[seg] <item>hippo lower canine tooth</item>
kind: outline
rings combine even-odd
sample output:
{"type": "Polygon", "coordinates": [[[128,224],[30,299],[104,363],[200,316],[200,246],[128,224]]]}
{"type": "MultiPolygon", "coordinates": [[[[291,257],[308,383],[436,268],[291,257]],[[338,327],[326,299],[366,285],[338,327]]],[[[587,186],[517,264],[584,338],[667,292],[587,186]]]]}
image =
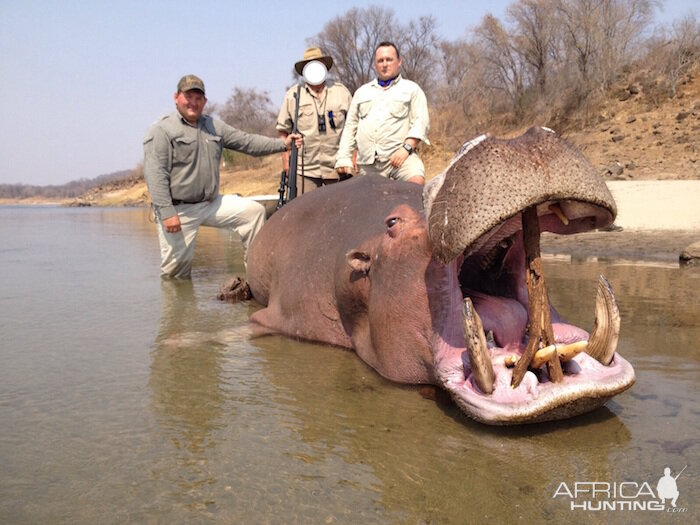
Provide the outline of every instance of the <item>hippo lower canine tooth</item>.
{"type": "Polygon", "coordinates": [[[599,279],[596,300],[596,312],[595,325],[588,342],[588,346],[586,353],[597,360],[602,364],[608,366],[612,361],[618,342],[620,331],[620,313],[614,293],[610,284],[605,277],[601,275],[599,279]]]}
{"type": "Polygon", "coordinates": [[[471,369],[475,382],[480,390],[487,394],[492,394],[495,376],[491,359],[488,352],[486,340],[482,324],[480,319],[469,298],[465,298],[462,311],[464,334],[471,369]]]}

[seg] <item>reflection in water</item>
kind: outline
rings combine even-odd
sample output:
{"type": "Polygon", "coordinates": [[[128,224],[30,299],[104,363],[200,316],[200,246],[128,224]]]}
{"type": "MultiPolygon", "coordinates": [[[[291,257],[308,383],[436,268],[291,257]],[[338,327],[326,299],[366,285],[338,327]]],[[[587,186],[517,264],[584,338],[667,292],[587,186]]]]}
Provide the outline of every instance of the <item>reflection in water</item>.
{"type": "Polygon", "coordinates": [[[172,428],[179,428],[182,432],[182,438],[175,444],[179,448],[183,448],[196,455],[207,445],[207,439],[221,414],[223,395],[219,387],[221,347],[200,331],[206,314],[197,308],[192,281],[162,281],[162,312],[160,329],[154,345],[149,385],[153,392],[154,410],[164,416],[163,421],[172,428]]]}
{"type": "MultiPolygon", "coordinates": [[[[172,495],[187,506],[200,501],[201,491],[217,481],[207,464],[207,449],[216,446],[216,440],[212,434],[215,429],[224,427],[227,423],[223,419],[225,395],[221,388],[221,362],[224,345],[212,338],[205,330],[209,324],[206,310],[198,307],[192,281],[163,280],[160,328],[152,350],[151,372],[149,386],[152,392],[152,408],[161,426],[161,431],[177,462],[177,470],[158,472],[157,476],[171,477],[180,492],[172,495]]],[[[169,462],[164,465],[166,470],[171,470],[173,466],[169,462]]]]}
{"type": "Polygon", "coordinates": [[[677,522],[698,522],[700,431],[700,399],[698,386],[700,326],[700,271],[658,266],[632,266],[612,261],[545,261],[552,303],[573,323],[591,329],[598,273],[606,274],[615,289],[622,313],[621,352],[636,367],[637,384],[602,409],[568,421],[513,428],[489,428],[466,419],[457,408],[421,398],[417,389],[386,382],[351,352],[274,336],[251,340],[245,323],[256,304],[224,304],[214,300],[219,284],[233,273],[243,274],[240,243],[215,230],[201,232],[192,282],[159,282],[157,249],[152,226],[142,210],[33,210],[9,213],[0,209],[0,274],[7,276],[0,287],[0,422],[0,523],[473,523],[660,523],[662,516],[639,513],[576,513],[551,496],[562,481],[649,481],[654,487],[666,466],[676,473],[689,464],[678,481],[678,505],[689,509],[677,522]]]}

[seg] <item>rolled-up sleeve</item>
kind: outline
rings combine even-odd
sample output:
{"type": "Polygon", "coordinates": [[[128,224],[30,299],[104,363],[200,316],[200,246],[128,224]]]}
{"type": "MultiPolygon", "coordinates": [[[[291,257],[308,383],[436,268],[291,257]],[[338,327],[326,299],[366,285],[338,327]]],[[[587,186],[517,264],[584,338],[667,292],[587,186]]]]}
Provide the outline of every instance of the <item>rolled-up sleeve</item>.
{"type": "Polygon", "coordinates": [[[158,126],[152,126],[147,132],[143,142],[144,152],[144,176],[153,205],[160,219],[166,219],[176,214],[176,210],[173,206],[170,188],[170,172],[172,164],[172,147],[165,131],[158,126]]]}
{"type": "Polygon", "coordinates": [[[411,100],[409,115],[409,130],[407,134],[407,138],[414,138],[419,140],[428,145],[430,144],[427,136],[429,129],[429,115],[426,96],[421,89],[416,89],[413,93],[411,100]]]}
{"type": "Polygon", "coordinates": [[[356,139],[359,120],[359,115],[357,97],[353,97],[347,114],[336,157],[335,168],[347,167],[352,169],[352,157],[353,153],[356,148],[356,139]]]}

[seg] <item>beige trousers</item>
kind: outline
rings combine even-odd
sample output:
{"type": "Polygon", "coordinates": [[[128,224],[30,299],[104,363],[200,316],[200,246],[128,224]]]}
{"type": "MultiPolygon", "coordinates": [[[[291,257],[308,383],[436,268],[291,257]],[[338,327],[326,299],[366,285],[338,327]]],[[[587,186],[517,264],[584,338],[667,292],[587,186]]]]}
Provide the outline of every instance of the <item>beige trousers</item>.
{"type": "Polygon", "coordinates": [[[265,210],[262,205],[252,200],[235,195],[219,195],[215,200],[191,204],[184,203],[175,206],[181,225],[181,231],[176,233],[168,233],[160,221],[156,221],[161,257],[161,277],[186,279],[190,277],[197,233],[200,226],[224,228],[234,231],[240,235],[246,256],[249,245],[262,227],[265,220],[265,210]]]}
{"type": "Polygon", "coordinates": [[[358,165],[360,175],[376,174],[390,179],[406,181],[413,177],[418,176],[425,178],[425,169],[421,160],[417,155],[413,154],[408,156],[400,168],[395,168],[391,165],[389,160],[376,160],[372,165],[358,165]]]}

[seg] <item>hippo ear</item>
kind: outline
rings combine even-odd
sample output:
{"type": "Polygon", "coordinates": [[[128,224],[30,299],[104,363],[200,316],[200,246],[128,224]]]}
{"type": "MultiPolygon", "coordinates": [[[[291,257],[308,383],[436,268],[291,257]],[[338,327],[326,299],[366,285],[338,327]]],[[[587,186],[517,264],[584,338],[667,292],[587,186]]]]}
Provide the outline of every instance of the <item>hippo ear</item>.
{"type": "Polygon", "coordinates": [[[366,252],[359,250],[352,250],[346,253],[346,259],[351,268],[355,271],[360,272],[364,274],[368,274],[371,264],[371,259],[370,255],[366,252]]]}

